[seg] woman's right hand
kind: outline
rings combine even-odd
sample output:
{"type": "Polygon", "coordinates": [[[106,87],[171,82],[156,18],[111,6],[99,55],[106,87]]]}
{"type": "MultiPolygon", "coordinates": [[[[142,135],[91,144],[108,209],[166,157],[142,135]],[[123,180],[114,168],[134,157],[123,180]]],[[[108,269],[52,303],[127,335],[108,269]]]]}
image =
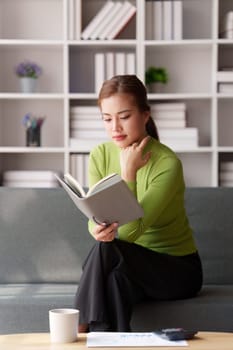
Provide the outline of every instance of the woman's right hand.
{"type": "Polygon", "coordinates": [[[104,223],[102,224],[97,224],[93,229],[93,235],[94,237],[97,241],[110,242],[114,240],[117,234],[118,223],[112,223],[111,225],[107,225],[104,223]]]}

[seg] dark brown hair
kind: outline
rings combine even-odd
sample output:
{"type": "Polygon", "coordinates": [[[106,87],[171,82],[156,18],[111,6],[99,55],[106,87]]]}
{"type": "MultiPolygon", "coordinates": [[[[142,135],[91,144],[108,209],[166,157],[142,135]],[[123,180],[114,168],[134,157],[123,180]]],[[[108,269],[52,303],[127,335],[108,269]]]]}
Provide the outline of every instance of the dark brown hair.
{"type": "MultiPolygon", "coordinates": [[[[147,93],[146,88],[142,82],[142,81],[138,79],[136,75],[118,75],[113,77],[109,80],[106,80],[103,84],[100,90],[98,100],[98,105],[100,106],[102,100],[111,96],[117,93],[126,93],[132,95],[138,108],[141,112],[148,111],[150,112],[150,107],[147,98],[147,93]]],[[[159,137],[158,133],[157,128],[151,116],[150,116],[146,125],[146,130],[149,135],[159,141],[159,137]]]]}

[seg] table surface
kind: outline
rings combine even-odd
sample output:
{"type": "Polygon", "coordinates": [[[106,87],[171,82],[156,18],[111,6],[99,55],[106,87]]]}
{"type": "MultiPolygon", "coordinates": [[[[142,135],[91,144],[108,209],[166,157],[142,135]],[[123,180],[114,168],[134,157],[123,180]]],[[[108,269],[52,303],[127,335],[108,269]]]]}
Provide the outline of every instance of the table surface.
{"type": "MultiPolygon", "coordinates": [[[[49,333],[35,333],[31,334],[30,333],[26,334],[18,334],[0,335],[0,350],[41,350],[45,349],[52,350],[61,350],[77,349],[82,350],[87,349],[86,344],[86,334],[79,334],[78,341],[74,343],[64,344],[50,344],[50,338],[49,333]]],[[[209,332],[198,332],[197,336],[193,339],[188,341],[188,347],[143,347],[143,350],[150,350],[158,348],[165,350],[177,349],[200,350],[233,350],[233,333],[209,332]]],[[[105,347],[104,350],[113,350],[122,349],[124,348],[110,347],[105,347]]],[[[102,348],[97,348],[95,349],[99,350],[102,348]]],[[[127,347],[127,349],[133,349],[131,348],[127,347]]]]}

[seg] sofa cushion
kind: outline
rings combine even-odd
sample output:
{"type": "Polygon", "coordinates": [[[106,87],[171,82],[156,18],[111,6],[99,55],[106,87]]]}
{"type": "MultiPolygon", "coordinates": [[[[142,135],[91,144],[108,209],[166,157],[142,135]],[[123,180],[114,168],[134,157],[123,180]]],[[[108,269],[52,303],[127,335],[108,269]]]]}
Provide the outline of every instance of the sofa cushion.
{"type": "Polygon", "coordinates": [[[180,327],[202,331],[226,331],[233,332],[233,286],[225,285],[212,285],[210,286],[204,286],[199,296],[189,299],[184,299],[175,301],[149,301],[138,304],[134,310],[132,321],[132,328],[136,331],[152,331],[159,328],[167,328],[180,327]]]}
{"type": "Polygon", "coordinates": [[[0,334],[13,333],[36,332],[49,332],[48,313],[49,310],[55,308],[68,308],[73,307],[74,302],[74,298],[77,288],[77,284],[41,284],[6,284],[0,285],[0,334]]]}

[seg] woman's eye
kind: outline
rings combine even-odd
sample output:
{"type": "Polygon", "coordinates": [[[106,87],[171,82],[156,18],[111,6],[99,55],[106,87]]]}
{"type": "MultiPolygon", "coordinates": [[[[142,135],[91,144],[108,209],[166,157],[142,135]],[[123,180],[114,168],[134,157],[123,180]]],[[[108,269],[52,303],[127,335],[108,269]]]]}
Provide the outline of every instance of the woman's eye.
{"type": "Polygon", "coordinates": [[[130,116],[131,115],[127,115],[122,117],[119,119],[125,120],[129,118],[130,116]]]}
{"type": "Polygon", "coordinates": [[[103,121],[106,122],[110,122],[112,120],[109,118],[104,118],[103,121]]]}

